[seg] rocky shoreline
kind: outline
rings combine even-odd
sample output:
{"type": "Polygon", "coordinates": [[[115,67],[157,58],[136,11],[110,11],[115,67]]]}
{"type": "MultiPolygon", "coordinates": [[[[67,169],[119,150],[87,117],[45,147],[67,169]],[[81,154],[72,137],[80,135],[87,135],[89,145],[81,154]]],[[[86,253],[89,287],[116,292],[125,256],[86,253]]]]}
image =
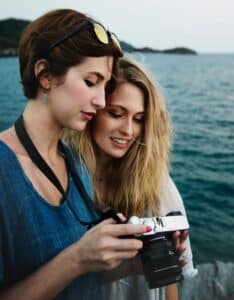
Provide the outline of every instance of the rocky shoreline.
{"type": "Polygon", "coordinates": [[[233,282],[234,274],[234,262],[224,262],[218,261],[213,263],[206,263],[196,266],[198,270],[198,275],[191,279],[186,279],[181,283],[180,288],[180,300],[210,300],[208,299],[217,300],[229,300],[234,299],[234,286],[233,282]]]}

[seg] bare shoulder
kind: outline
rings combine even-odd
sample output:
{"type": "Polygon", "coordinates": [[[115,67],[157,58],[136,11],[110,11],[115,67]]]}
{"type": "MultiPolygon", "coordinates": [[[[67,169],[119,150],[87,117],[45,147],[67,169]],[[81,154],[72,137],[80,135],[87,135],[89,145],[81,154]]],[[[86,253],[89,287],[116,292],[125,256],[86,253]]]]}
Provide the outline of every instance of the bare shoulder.
{"type": "Polygon", "coordinates": [[[10,127],[10,128],[0,133],[0,141],[4,142],[4,143],[16,153],[18,153],[22,152],[22,148],[21,144],[20,144],[15,132],[14,127],[10,127]]]}
{"type": "Polygon", "coordinates": [[[13,127],[8,128],[7,130],[0,132],[0,140],[1,140],[7,144],[8,144],[13,137],[14,135],[14,131],[13,127]]]}

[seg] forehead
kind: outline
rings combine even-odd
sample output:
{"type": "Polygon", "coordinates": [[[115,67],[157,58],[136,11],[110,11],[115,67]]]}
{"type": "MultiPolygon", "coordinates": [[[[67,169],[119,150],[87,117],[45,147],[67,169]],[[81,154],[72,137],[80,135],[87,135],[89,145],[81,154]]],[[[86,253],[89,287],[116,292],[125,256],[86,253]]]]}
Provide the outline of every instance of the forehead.
{"type": "Polygon", "coordinates": [[[81,64],[78,65],[79,68],[81,72],[85,74],[90,73],[95,73],[99,74],[106,79],[110,79],[112,73],[113,61],[113,57],[109,56],[105,56],[101,57],[86,57],[81,64]]]}
{"type": "Polygon", "coordinates": [[[116,106],[120,106],[125,108],[128,110],[130,110],[138,112],[138,111],[143,112],[144,110],[144,97],[143,93],[140,88],[130,83],[121,83],[115,90],[113,94],[111,96],[108,104],[111,105],[116,106]]]}

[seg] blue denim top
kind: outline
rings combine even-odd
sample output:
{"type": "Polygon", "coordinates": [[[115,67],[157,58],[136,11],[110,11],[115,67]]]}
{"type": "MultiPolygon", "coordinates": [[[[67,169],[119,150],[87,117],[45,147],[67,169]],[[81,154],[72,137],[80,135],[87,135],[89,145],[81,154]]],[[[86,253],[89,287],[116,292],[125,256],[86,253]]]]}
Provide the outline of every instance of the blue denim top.
{"type": "MultiPolygon", "coordinates": [[[[54,257],[65,248],[77,241],[82,237],[88,228],[79,223],[78,217],[84,221],[92,221],[96,217],[90,212],[76,186],[71,175],[69,175],[69,184],[65,201],[59,206],[54,206],[50,204],[38,194],[31,182],[24,172],[14,152],[4,143],[0,140],[0,289],[8,287],[16,282],[21,280],[54,257]]],[[[100,292],[100,274],[96,273],[88,273],[77,278],[68,286],[63,291],[57,295],[56,300],[65,300],[101,299],[100,292]]],[[[88,193],[92,192],[92,187],[88,173],[84,165],[75,155],[76,169],[88,193]]]]}

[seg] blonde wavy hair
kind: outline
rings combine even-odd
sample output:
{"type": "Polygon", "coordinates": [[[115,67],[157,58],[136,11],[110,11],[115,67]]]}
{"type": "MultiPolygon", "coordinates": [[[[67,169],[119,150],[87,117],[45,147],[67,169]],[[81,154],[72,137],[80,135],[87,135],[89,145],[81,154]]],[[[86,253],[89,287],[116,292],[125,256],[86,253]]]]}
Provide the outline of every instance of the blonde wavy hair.
{"type": "MultiPolygon", "coordinates": [[[[119,62],[119,73],[116,84],[116,88],[123,83],[130,83],[139,88],[143,92],[145,109],[144,126],[140,142],[135,142],[128,151],[122,158],[113,158],[112,163],[111,174],[108,178],[107,189],[107,193],[103,199],[100,199],[99,193],[97,188],[96,169],[96,155],[97,151],[95,142],[92,136],[92,121],[83,132],[75,132],[70,130],[66,130],[64,136],[65,141],[73,145],[85,161],[93,179],[95,196],[96,200],[110,206],[118,212],[122,212],[127,217],[134,215],[140,216],[144,216],[146,209],[151,209],[155,215],[159,210],[160,198],[163,182],[168,173],[170,144],[172,131],[169,117],[162,94],[157,84],[152,81],[143,68],[128,58],[121,58],[119,62]]],[[[107,95],[107,103],[111,101],[111,95],[107,95]]]]}

